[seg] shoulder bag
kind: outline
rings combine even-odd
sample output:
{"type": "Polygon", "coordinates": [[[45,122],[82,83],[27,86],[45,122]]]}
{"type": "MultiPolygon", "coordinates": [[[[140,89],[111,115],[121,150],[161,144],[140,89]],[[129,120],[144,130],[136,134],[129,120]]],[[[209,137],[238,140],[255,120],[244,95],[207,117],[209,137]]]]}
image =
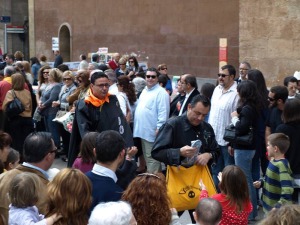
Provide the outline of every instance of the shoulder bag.
{"type": "Polygon", "coordinates": [[[229,125],[225,127],[225,132],[223,138],[225,141],[236,144],[241,145],[252,145],[253,143],[253,129],[251,126],[248,133],[244,135],[238,136],[236,134],[236,129],[234,125],[232,124],[229,125]]]}
{"type": "Polygon", "coordinates": [[[6,110],[5,113],[6,111],[6,116],[10,119],[17,116],[21,113],[25,111],[25,108],[21,102],[16,96],[14,90],[12,90],[13,95],[14,99],[12,101],[7,104],[6,110]]]}

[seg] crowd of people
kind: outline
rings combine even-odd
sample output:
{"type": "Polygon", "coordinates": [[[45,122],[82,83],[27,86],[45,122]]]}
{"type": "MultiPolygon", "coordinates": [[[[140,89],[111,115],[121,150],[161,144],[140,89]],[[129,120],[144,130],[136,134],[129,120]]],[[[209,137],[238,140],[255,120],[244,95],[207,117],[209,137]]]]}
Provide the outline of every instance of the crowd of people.
{"type": "Polygon", "coordinates": [[[261,204],[266,217],[260,224],[270,224],[271,215],[282,213],[281,220],[300,220],[300,207],[292,204],[298,202],[298,189],[296,184],[300,178],[300,156],[297,150],[300,138],[300,93],[300,80],[292,76],[286,77],[282,85],[272,87],[268,91],[263,74],[260,70],[252,69],[249,62],[240,62],[238,77],[234,65],[225,65],[220,68],[216,84],[205,83],[199,89],[196,76],[183,73],[173,86],[166,63],[143,70],[135,56],[115,54],[107,64],[99,64],[99,54],[93,54],[89,64],[85,54],[81,54],[78,70],[72,71],[65,65],[59,51],[55,51],[54,69],[48,65],[46,56],[31,58],[29,63],[19,50],[14,54],[6,54],[0,75],[0,174],[0,224],[51,224],[130,225],[136,224],[181,225],[179,217],[188,209],[192,223],[209,225],[214,224],[242,224],[255,223],[258,209],[261,204]],[[169,193],[169,177],[171,168],[175,168],[179,174],[184,167],[188,172],[207,167],[205,174],[208,179],[199,181],[193,186],[183,187],[184,193],[188,192],[190,198],[197,198],[195,206],[191,204],[185,208],[175,208],[169,193]],[[16,115],[8,113],[7,109],[16,97],[23,104],[23,111],[16,115]],[[69,167],[55,172],[51,169],[54,159],[61,156],[69,167]],[[235,139],[229,142],[224,140],[225,128],[229,125],[235,128],[235,139]],[[237,141],[239,137],[251,135],[251,140],[246,143],[237,141]],[[207,181],[211,181],[215,194],[209,194],[207,181]],[[199,196],[195,195],[191,188],[200,189],[199,196]],[[293,217],[288,216],[288,209],[293,210],[293,217]],[[262,187],[262,197],[258,194],[262,187]]]}

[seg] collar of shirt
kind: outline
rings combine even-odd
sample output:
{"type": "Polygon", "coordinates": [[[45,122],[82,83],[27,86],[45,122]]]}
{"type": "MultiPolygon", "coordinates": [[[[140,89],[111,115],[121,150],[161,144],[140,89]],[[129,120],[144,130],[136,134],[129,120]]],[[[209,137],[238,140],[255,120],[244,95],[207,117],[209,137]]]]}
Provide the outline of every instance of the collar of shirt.
{"type": "Polygon", "coordinates": [[[117,180],[118,180],[116,175],[115,172],[110,169],[107,168],[96,163],[95,163],[92,170],[92,173],[96,174],[100,176],[104,176],[112,178],[116,184],[117,180]]]}
{"type": "Polygon", "coordinates": [[[49,174],[48,176],[47,172],[42,169],[38,167],[33,165],[26,162],[23,162],[22,164],[23,166],[38,170],[39,171],[48,179],[49,179],[49,174]]]}
{"type": "Polygon", "coordinates": [[[150,88],[149,89],[146,85],[145,89],[148,91],[150,91],[158,87],[159,86],[160,87],[159,83],[157,83],[157,84],[150,88]]]}
{"type": "Polygon", "coordinates": [[[189,93],[186,93],[185,98],[187,99],[195,89],[196,88],[192,89],[189,93]]]}
{"type": "MultiPolygon", "coordinates": [[[[237,89],[237,82],[233,82],[233,83],[229,89],[225,92],[224,93],[224,94],[228,92],[236,91],[237,89]]],[[[223,92],[224,87],[220,85],[219,84],[219,90],[220,88],[223,92]]]]}

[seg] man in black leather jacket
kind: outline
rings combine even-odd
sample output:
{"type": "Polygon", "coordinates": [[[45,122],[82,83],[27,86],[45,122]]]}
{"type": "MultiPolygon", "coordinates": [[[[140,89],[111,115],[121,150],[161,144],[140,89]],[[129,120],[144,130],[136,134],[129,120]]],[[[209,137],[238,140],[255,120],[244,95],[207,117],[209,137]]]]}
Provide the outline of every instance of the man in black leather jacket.
{"type": "Polygon", "coordinates": [[[183,160],[187,157],[192,157],[196,152],[196,148],[191,147],[191,141],[197,140],[201,140],[202,144],[199,154],[196,158],[195,164],[202,165],[212,165],[217,159],[219,155],[219,147],[215,139],[215,135],[212,127],[203,120],[210,110],[210,103],[209,99],[201,95],[196,95],[188,106],[188,111],[181,116],[169,119],[160,129],[155,141],[152,151],[152,157],[155,159],[168,165],[176,166],[181,165],[183,160]]]}

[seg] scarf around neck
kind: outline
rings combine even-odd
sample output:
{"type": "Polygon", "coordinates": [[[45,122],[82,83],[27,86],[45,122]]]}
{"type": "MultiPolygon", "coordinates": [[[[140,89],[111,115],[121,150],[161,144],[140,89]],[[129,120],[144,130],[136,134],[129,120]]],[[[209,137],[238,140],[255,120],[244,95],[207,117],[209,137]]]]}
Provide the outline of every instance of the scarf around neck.
{"type": "Polygon", "coordinates": [[[91,90],[92,89],[89,89],[86,96],[84,101],[88,104],[92,104],[93,106],[98,107],[102,106],[105,102],[109,103],[109,98],[110,94],[108,92],[104,99],[99,99],[95,96],[93,94],[91,90]]]}

